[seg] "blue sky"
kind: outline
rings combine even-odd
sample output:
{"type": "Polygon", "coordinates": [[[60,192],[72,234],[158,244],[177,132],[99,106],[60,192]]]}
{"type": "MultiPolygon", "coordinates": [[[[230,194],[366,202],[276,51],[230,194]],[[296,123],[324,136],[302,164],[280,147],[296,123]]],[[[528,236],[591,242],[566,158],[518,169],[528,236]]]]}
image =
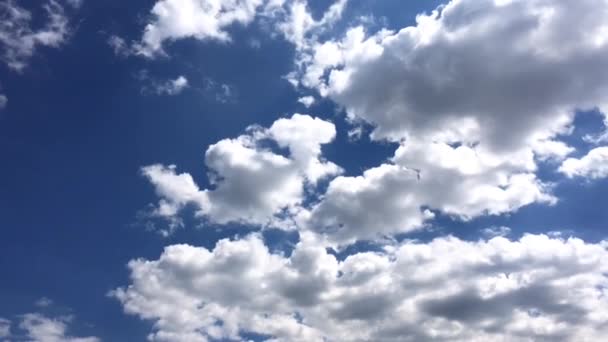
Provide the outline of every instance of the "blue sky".
{"type": "Polygon", "coordinates": [[[608,245],[605,197],[608,192],[608,99],[608,4],[604,1],[533,0],[371,1],[349,0],[152,0],[146,1],[0,0],[0,154],[3,160],[0,179],[0,341],[420,341],[595,341],[608,334],[608,245]]]}

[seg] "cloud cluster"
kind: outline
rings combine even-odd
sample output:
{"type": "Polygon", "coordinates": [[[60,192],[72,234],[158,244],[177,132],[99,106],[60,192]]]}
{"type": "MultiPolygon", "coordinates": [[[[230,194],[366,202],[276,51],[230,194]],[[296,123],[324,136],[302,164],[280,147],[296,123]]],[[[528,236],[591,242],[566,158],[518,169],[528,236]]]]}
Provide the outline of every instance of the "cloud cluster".
{"type": "Polygon", "coordinates": [[[415,26],[406,27],[396,32],[383,30],[368,37],[362,27],[351,28],[342,39],[317,43],[305,62],[300,74],[301,85],[315,88],[344,107],[351,119],[369,122],[375,126],[373,138],[394,140],[411,139],[456,143],[477,144],[499,155],[531,147],[535,152],[552,151],[564,156],[564,146],[545,146],[559,133],[566,133],[575,111],[606,107],[605,94],[608,88],[605,56],[608,51],[607,31],[608,5],[606,1],[534,0],[530,1],[454,0],[427,15],[419,15],[415,26]],[[478,129],[462,132],[463,119],[478,129]]]}
{"type": "Polygon", "coordinates": [[[294,210],[302,202],[306,184],[313,186],[318,180],[342,172],[339,167],[321,157],[321,145],[329,143],[334,139],[336,132],[333,124],[307,115],[296,114],[289,118],[278,119],[269,129],[255,127],[249,128],[249,133],[233,139],[224,139],[209,147],[205,154],[205,163],[210,172],[211,189],[201,190],[188,173],[177,174],[175,166],[152,165],[143,168],[142,172],[152,183],[161,199],[153,214],[171,220],[173,227],[179,226],[180,222],[176,215],[187,205],[193,205],[199,215],[215,223],[223,224],[231,222],[266,225],[286,211],[294,210]],[[279,153],[280,148],[287,149],[290,153],[286,156],[279,153]],[[271,149],[270,143],[276,144],[278,148],[271,149]]]}
{"type": "Polygon", "coordinates": [[[134,260],[129,263],[132,283],[128,287],[115,290],[111,294],[123,304],[126,312],[154,322],[154,332],[147,337],[152,341],[204,341],[222,339],[243,340],[242,333],[254,333],[266,336],[269,341],[549,341],[595,341],[607,335],[608,305],[608,244],[586,243],[577,239],[558,239],[540,235],[528,235],[514,241],[501,237],[471,242],[443,236],[427,243],[411,241],[385,247],[383,252],[355,253],[340,261],[330,254],[313,237],[305,234],[290,256],[271,254],[259,236],[253,235],[239,240],[221,240],[213,250],[187,245],[168,246],[158,260],[134,260]]]}
{"type": "Polygon", "coordinates": [[[153,20],[146,26],[138,52],[147,56],[152,56],[163,51],[163,41],[187,38],[193,38],[201,40],[208,40],[229,41],[231,36],[224,30],[232,24],[247,24],[254,19],[257,8],[262,4],[262,0],[234,0],[230,1],[212,0],[158,0],[151,11],[153,20]]]}
{"type": "Polygon", "coordinates": [[[569,158],[564,161],[558,170],[563,173],[568,177],[583,177],[592,179],[596,179],[608,177],[608,147],[604,146],[605,147],[598,147],[593,149],[586,155],[579,159],[577,158],[569,158]]]}
{"type": "Polygon", "coordinates": [[[145,28],[141,41],[129,48],[121,38],[113,36],[109,42],[117,54],[128,54],[135,53],[150,57],[165,53],[163,47],[164,43],[187,38],[191,38],[203,41],[212,40],[223,42],[232,41],[228,29],[234,24],[249,25],[258,15],[270,21],[278,33],[286,39],[299,47],[306,45],[306,41],[311,32],[320,30],[324,27],[331,25],[340,18],[348,0],[339,0],[331,6],[320,20],[315,20],[308,10],[306,1],[300,0],[234,0],[230,1],[210,0],[157,0],[151,11],[151,19],[145,28]]]}
{"type": "MultiPolygon", "coordinates": [[[[497,215],[512,212],[532,203],[556,203],[549,185],[536,178],[537,163],[562,161],[575,149],[559,140],[559,135],[570,134],[573,118],[578,110],[606,109],[608,40],[604,39],[607,31],[608,1],[534,1],[453,0],[428,14],[418,15],[415,25],[396,31],[382,30],[369,36],[361,26],[348,29],[343,38],[324,41],[310,40],[297,56],[296,71],[288,77],[296,85],[313,89],[344,107],[351,122],[366,122],[373,126],[372,139],[398,142],[400,146],[391,161],[370,169],[355,177],[340,177],[332,181],[325,196],[309,211],[301,215],[302,224],[339,242],[349,242],[418,229],[437,211],[465,220],[488,214],[497,215]]],[[[559,169],[570,176],[576,173],[597,178],[603,174],[600,148],[581,161],[570,159],[559,169]]]]}
{"type": "Polygon", "coordinates": [[[11,327],[12,323],[8,320],[0,318],[0,338],[14,339],[17,341],[55,342],[100,342],[100,339],[96,337],[75,337],[67,335],[68,325],[72,320],[71,316],[65,317],[51,318],[39,313],[28,313],[21,316],[16,328],[11,331],[11,327]]]}
{"type": "MultiPolygon", "coordinates": [[[[20,6],[12,0],[0,2],[0,45],[3,51],[0,56],[0,59],[11,69],[17,71],[21,71],[26,67],[29,60],[35,53],[39,47],[51,47],[56,48],[60,46],[69,38],[70,34],[69,19],[64,6],[57,0],[45,0],[42,6],[48,18],[45,24],[39,28],[34,28],[32,24],[33,19],[31,12],[20,6]]],[[[68,3],[73,6],[78,4],[73,1],[68,3]]]]}

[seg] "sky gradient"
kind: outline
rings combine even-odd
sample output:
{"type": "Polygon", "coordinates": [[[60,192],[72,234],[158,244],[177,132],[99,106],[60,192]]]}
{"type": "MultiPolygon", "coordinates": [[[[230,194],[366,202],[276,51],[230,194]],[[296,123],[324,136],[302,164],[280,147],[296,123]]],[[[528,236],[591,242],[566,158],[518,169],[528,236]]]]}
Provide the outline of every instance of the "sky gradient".
{"type": "Polygon", "coordinates": [[[608,335],[608,215],[605,202],[608,185],[608,0],[529,0],[373,1],[353,0],[106,0],[0,0],[0,191],[0,341],[78,342],[125,341],[600,341],[608,335]]]}

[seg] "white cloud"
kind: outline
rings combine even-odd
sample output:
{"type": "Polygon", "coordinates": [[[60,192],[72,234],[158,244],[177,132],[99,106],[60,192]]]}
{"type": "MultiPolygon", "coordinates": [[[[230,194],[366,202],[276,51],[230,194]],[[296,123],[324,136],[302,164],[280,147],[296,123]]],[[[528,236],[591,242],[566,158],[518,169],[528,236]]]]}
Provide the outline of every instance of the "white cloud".
{"type": "Polygon", "coordinates": [[[307,1],[299,0],[295,0],[287,3],[287,8],[283,14],[284,18],[277,23],[277,29],[289,42],[293,43],[297,50],[301,50],[308,49],[312,42],[316,41],[316,35],[332,27],[332,25],[340,19],[344,10],[347,6],[348,0],[338,0],[333,3],[323,15],[320,20],[315,20],[309,10],[307,1]]]}
{"type": "Polygon", "coordinates": [[[364,120],[375,125],[374,137],[399,141],[404,138],[413,138],[424,141],[459,142],[479,145],[498,154],[532,147],[537,154],[556,153],[562,157],[568,153],[567,146],[547,145],[559,132],[567,132],[575,110],[606,106],[605,94],[608,87],[605,56],[608,52],[608,40],[603,39],[608,17],[608,2],[591,0],[575,1],[517,0],[501,3],[491,0],[462,0],[451,2],[429,15],[418,15],[416,26],[407,27],[397,32],[383,31],[369,37],[361,27],[351,29],[342,40],[333,40],[315,44],[313,51],[301,57],[298,62],[305,67],[300,72],[300,84],[319,89],[320,93],[343,105],[352,119],[364,120]],[[462,118],[469,119],[480,127],[473,135],[463,135],[458,132],[462,118]]]}
{"type": "Polygon", "coordinates": [[[0,45],[4,51],[2,53],[0,58],[12,69],[16,71],[21,71],[26,67],[29,60],[35,53],[38,48],[42,46],[57,48],[63,44],[68,38],[70,34],[69,20],[64,8],[59,1],[53,0],[46,0],[42,6],[48,18],[44,26],[38,29],[32,28],[32,13],[11,0],[0,2],[0,45]]]}
{"type": "Polygon", "coordinates": [[[131,285],[111,292],[123,305],[126,312],[154,322],[154,331],[148,336],[151,341],[204,341],[216,339],[242,340],[241,333],[250,332],[270,336],[270,341],[465,341],[596,341],[607,335],[608,243],[586,243],[578,239],[563,240],[540,235],[526,235],[516,242],[502,237],[471,243],[451,237],[438,238],[428,243],[407,241],[378,252],[356,253],[339,262],[313,236],[305,235],[290,256],[272,254],[257,235],[235,241],[221,240],[213,250],[185,245],[168,246],[158,260],[134,260],[130,262],[131,285]]]}
{"type": "Polygon", "coordinates": [[[193,38],[199,40],[213,40],[221,42],[228,42],[232,40],[228,31],[229,27],[236,24],[249,25],[259,15],[269,20],[274,28],[284,37],[299,49],[304,48],[313,35],[328,28],[341,18],[342,13],[347,4],[347,0],[338,0],[330,6],[321,19],[315,20],[310,13],[305,0],[235,0],[231,1],[209,0],[158,0],[150,12],[153,18],[147,25],[141,41],[134,46],[137,53],[149,57],[164,53],[163,48],[164,43],[187,38],[193,38]]]}
{"type": "Polygon", "coordinates": [[[178,78],[171,80],[166,81],[168,82],[157,84],[155,86],[155,90],[157,94],[162,95],[164,94],[169,95],[176,95],[180,93],[189,86],[187,78],[183,76],[179,76],[178,78]]]}
{"type": "Polygon", "coordinates": [[[484,237],[490,238],[497,237],[505,237],[511,234],[511,228],[504,226],[492,226],[482,229],[481,232],[484,237]]]}
{"type": "MultiPolygon", "coordinates": [[[[296,71],[287,78],[296,85],[313,88],[346,109],[349,121],[370,123],[374,128],[371,138],[398,142],[400,146],[391,162],[365,171],[360,177],[340,177],[332,181],[327,192],[317,205],[299,217],[309,229],[325,233],[336,242],[351,242],[360,238],[371,238],[421,228],[430,216],[429,209],[466,220],[486,214],[497,215],[512,212],[532,203],[556,203],[550,188],[535,176],[538,161],[560,162],[575,150],[557,138],[561,134],[569,134],[576,110],[606,109],[605,95],[608,90],[608,40],[603,39],[608,19],[608,1],[533,1],[454,0],[430,14],[418,16],[416,25],[395,31],[382,30],[370,36],[363,27],[350,28],[342,38],[325,41],[309,40],[296,58],[296,71]]],[[[575,165],[575,160],[564,165],[575,165]]]]}
{"type": "Polygon", "coordinates": [[[143,168],[143,172],[154,185],[161,201],[154,211],[153,215],[169,218],[173,226],[179,226],[176,214],[188,204],[194,205],[200,215],[216,223],[239,222],[260,225],[265,225],[273,221],[285,211],[295,210],[303,199],[304,187],[307,183],[313,184],[321,178],[341,172],[339,167],[322,159],[320,145],[328,143],[334,138],[335,128],[331,123],[304,115],[295,114],[290,119],[279,119],[268,129],[254,127],[249,129],[249,133],[234,139],[224,139],[208,148],[205,155],[205,163],[210,171],[210,180],[214,189],[200,190],[189,174],[176,174],[174,166],[166,167],[157,164],[143,168]],[[263,147],[264,140],[274,140],[278,145],[289,149],[289,156],[283,156],[263,147]]]}
{"type": "Polygon", "coordinates": [[[43,297],[41,298],[35,302],[35,305],[42,308],[51,306],[53,303],[54,302],[50,299],[46,297],[43,297]]]}
{"type": "Polygon", "coordinates": [[[68,326],[72,319],[68,317],[50,318],[38,313],[29,313],[22,316],[18,327],[26,333],[25,340],[30,340],[38,342],[98,342],[101,340],[96,337],[72,337],[67,334],[68,326]]]}
{"type": "Polygon", "coordinates": [[[559,171],[563,173],[570,178],[575,177],[583,177],[592,179],[596,179],[608,177],[608,147],[599,147],[593,149],[586,155],[579,159],[575,158],[569,158],[563,162],[559,169],[559,171]]]}
{"type": "Polygon", "coordinates": [[[212,0],[158,0],[150,12],[154,19],[146,26],[141,42],[138,47],[138,53],[150,57],[163,52],[163,42],[186,38],[193,38],[201,40],[208,40],[229,41],[230,37],[226,29],[233,24],[248,24],[254,19],[257,8],[262,4],[263,0],[234,0],[230,1],[212,0]]]}
{"type": "Polygon", "coordinates": [[[443,143],[426,144],[410,140],[399,147],[390,163],[366,170],[360,177],[339,177],[331,181],[327,190],[318,204],[314,205],[311,210],[300,212],[299,221],[302,226],[324,234],[334,243],[346,244],[363,239],[373,239],[423,228],[428,221],[434,217],[433,210],[465,220],[485,215],[498,215],[515,211],[524,206],[536,202],[552,204],[557,200],[550,194],[550,188],[534,176],[535,165],[532,152],[514,153],[505,158],[499,158],[478,146],[453,146],[443,143]]]}
{"type": "Polygon", "coordinates": [[[314,104],[315,103],[315,99],[314,96],[303,96],[305,97],[300,97],[298,100],[298,102],[302,104],[307,108],[308,108],[314,104]]]}
{"type": "Polygon", "coordinates": [[[126,57],[130,56],[133,52],[132,48],[130,47],[124,39],[120,37],[115,35],[112,35],[108,38],[107,42],[114,52],[115,55],[122,57],[126,57]]]}

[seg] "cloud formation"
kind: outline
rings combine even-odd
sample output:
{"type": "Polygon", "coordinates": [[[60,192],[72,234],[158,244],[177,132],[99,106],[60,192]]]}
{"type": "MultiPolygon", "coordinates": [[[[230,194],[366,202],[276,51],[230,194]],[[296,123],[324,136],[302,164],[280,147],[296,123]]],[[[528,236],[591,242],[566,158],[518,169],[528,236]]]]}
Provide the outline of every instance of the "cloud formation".
{"type": "Polygon", "coordinates": [[[516,241],[500,237],[472,242],[450,237],[441,237],[427,243],[409,241],[387,247],[381,252],[356,253],[341,261],[330,254],[311,236],[304,235],[290,256],[271,254],[259,236],[254,235],[238,240],[221,240],[213,250],[187,245],[168,246],[158,260],[134,260],[130,262],[131,284],[110,294],[122,303],[126,312],[154,322],[154,331],[147,337],[152,341],[206,341],[216,339],[243,340],[242,333],[250,332],[267,336],[269,341],[415,341],[426,340],[449,341],[591,341],[606,335],[608,272],[608,244],[587,243],[575,238],[565,240],[539,235],[527,235],[516,241]]]}
{"type": "Polygon", "coordinates": [[[295,114],[290,118],[279,119],[269,128],[251,127],[249,132],[234,139],[224,139],[209,147],[205,154],[205,163],[209,170],[212,189],[201,190],[188,173],[176,174],[176,166],[151,165],[142,169],[143,173],[152,183],[161,199],[154,211],[153,215],[169,219],[173,227],[181,225],[177,215],[186,205],[193,205],[199,215],[215,223],[223,224],[231,222],[266,225],[273,221],[284,212],[296,209],[303,199],[306,184],[313,186],[319,179],[340,173],[342,169],[321,157],[321,145],[331,142],[335,136],[335,128],[332,123],[305,115],[295,114]],[[263,145],[272,142],[288,150],[290,155],[285,156],[263,145]]]}
{"type": "Polygon", "coordinates": [[[568,177],[583,177],[592,179],[596,179],[608,177],[608,147],[604,147],[593,148],[588,154],[579,159],[575,158],[569,158],[565,160],[559,168],[559,171],[563,173],[568,177]]]}
{"type": "Polygon", "coordinates": [[[70,316],[63,316],[54,318],[38,313],[28,313],[20,316],[19,321],[11,330],[12,322],[8,320],[0,318],[0,338],[7,338],[7,341],[15,340],[16,341],[56,342],[100,342],[100,339],[96,337],[73,337],[68,334],[68,324],[74,319],[70,316]]]}
{"type": "Polygon", "coordinates": [[[0,45],[3,51],[0,56],[1,60],[11,69],[20,72],[26,67],[29,60],[35,53],[39,47],[50,47],[57,48],[66,42],[70,35],[69,19],[64,6],[58,0],[48,0],[43,3],[42,7],[47,16],[47,20],[43,26],[35,29],[32,25],[33,18],[31,12],[20,6],[12,0],[0,2],[0,45]]]}

